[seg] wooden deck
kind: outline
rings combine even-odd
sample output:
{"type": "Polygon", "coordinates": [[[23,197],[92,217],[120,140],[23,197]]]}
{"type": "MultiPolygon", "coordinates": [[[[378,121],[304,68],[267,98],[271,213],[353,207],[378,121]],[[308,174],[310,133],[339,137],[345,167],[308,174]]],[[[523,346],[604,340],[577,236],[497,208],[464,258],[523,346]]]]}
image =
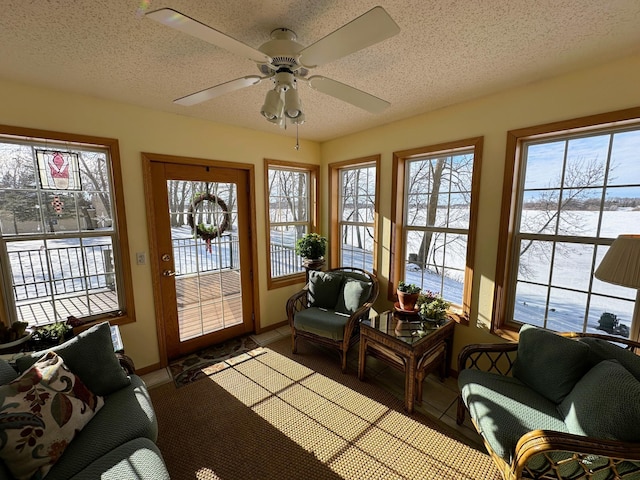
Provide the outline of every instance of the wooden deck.
{"type": "MultiPolygon", "coordinates": [[[[180,338],[184,340],[243,323],[240,273],[236,271],[215,271],[197,275],[175,276],[180,338]]],[[[118,309],[116,293],[108,289],[93,291],[88,296],[83,293],[56,298],[57,321],[66,321],[67,317],[72,315],[78,317],[86,316],[91,312],[110,312],[118,309]]],[[[28,322],[32,327],[56,322],[51,300],[28,301],[17,304],[18,320],[28,322]]]]}
{"type": "Polygon", "coordinates": [[[216,271],[202,274],[176,277],[176,287],[178,310],[179,332],[181,341],[217,331],[243,322],[242,307],[242,296],[240,278],[240,273],[236,271],[216,271]]]}
{"type": "Polygon", "coordinates": [[[32,300],[25,302],[20,302],[16,305],[18,316],[18,320],[26,322],[33,326],[38,326],[51,323],[58,321],[66,321],[69,316],[73,316],[80,317],[102,312],[109,312],[118,310],[118,304],[115,292],[108,289],[104,289],[99,291],[92,291],[88,296],[83,292],[75,294],[56,297],[56,312],[54,313],[53,303],[48,299],[32,300]]]}

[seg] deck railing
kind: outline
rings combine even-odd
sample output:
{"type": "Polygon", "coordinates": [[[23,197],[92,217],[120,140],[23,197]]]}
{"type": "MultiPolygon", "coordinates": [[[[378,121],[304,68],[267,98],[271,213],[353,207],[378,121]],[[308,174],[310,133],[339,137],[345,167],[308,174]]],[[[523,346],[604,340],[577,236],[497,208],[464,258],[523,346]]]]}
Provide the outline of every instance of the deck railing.
{"type": "MultiPolygon", "coordinates": [[[[115,274],[113,266],[112,249],[110,243],[97,245],[73,246],[44,249],[33,249],[9,252],[9,259],[11,264],[14,299],[18,302],[49,298],[53,295],[58,296],[100,289],[115,290],[115,274]]],[[[237,236],[226,235],[212,242],[210,253],[202,241],[191,238],[173,239],[174,264],[177,275],[183,275],[200,272],[239,268],[239,241],[237,236]]]]}

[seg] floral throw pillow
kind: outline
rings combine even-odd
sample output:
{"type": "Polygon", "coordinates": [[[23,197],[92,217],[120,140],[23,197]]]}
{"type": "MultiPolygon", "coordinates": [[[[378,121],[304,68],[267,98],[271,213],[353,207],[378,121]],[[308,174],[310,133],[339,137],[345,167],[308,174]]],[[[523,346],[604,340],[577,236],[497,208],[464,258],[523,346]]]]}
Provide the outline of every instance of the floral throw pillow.
{"type": "Polygon", "coordinates": [[[39,479],[45,476],[62,454],[67,446],[75,436],[104,404],[103,398],[92,393],[77,376],[71,372],[55,352],[49,352],[18,378],[10,383],[0,387],[0,456],[17,479],[39,479]]]}

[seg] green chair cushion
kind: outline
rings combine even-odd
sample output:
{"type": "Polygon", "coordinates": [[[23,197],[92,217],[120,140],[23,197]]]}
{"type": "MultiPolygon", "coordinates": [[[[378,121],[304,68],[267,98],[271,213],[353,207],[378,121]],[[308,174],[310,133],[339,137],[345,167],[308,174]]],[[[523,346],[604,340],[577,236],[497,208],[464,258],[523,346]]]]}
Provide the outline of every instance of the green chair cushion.
{"type": "Polygon", "coordinates": [[[362,281],[349,277],[345,277],[344,282],[342,283],[337,302],[335,306],[335,310],[342,313],[351,314],[355,312],[366,302],[369,297],[372,287],[371,283],[362,281]]]}
{"type": "Polygon", "coordinates": [[[601,339],[589,337],[579,338],[579,341],[589,345],[589,356],[591,365],[594,366],[602,361],[611,359],[616,360],[640,382],[640,357],[634,353],[608,341],[601,339]]]}
{"type": "Polygon", "coordinates": [[[554,403],[533,390],[516,378],[473,369],[466,369],[459,373],[458,382],[462,397],[478,427],[481,434],[491,447],[493,451],[507,462],[511,464],[516,445],[521,436],[532,430],[545,429],[563,432],[568,431],[554,403]]]}
{"type": "MultiPolygon", "coordinates": [[[[72,372],[76,374],[93,393],[103,396],[108,395],[130,384],[129,378],[121,367],[113,349],[110,327],[107,321],[90,328],[64,343],[48,350],[54,351],[63,358],[64,362],[72,372]]],[[[45,351],[31,353],[26,356],[21,357],[16,360],[16,365],[20,373],[24,372],[40,358],[44,355],[45,351]]]]}
{"type": "Polygon", "coordinates": [[[336,305],[341,287],[344,277],[339,273],[316,271],[309,271],[309,279],[308,296],[310,306],[320,308],[333,309],[336,305]]]}
{"type": "Polygon", "coordinates": [[[616,360],[606,360],[599,363],[586,373],[558,407],[559,411],[564,418],[570,433],[604,439],[636,442],[640,440],[640,382],[616,360]]]}
{"type": "Polygon", "coordinates": [[[566,338],[549,331],[529,325],[523,325],[520,331],[517,355],[513,370],[513,376],[558,405],[570,392],[578,381],[590,369],[589,358],[589,347],[583,343],[566,338]]]}
{"type": "Polygon", "coordinates": [[[344,339],[344,331],[349,315],[315,307],[311,307],[296,313],[294,317],[294,327],[298,330],[307,332],[337,341],[344,339]]]}

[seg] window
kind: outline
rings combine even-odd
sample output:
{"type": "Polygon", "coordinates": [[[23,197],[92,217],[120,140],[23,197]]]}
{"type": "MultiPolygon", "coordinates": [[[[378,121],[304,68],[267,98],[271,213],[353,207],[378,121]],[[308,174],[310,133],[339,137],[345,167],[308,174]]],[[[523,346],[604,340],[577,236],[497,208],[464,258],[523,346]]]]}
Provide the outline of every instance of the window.
{"type": "Polygon", "coordinates": [[[620,233],[640,233],[640,108],[634,110],[601,115],[509,132],[508,154],[511,164],[506,167],[513,177],[506,182],[503,198],[510,202],[504,207],[498,258],[506,260],[498,263],[496,299],[493,328],[517,330],[521,324],[526,323],[558,331],[603,332],[629,336],[636,291],[599,281],[593,275],[609,246],[620,233]]]}
{"type": "Polygon", "coordinates": [[[392,245],[391,283],[389,289],[389,299],[394,299],[396,286],[400,280],[420,286],[422,290],[429,290],[441,294],[445,299],[453,304],[452,311],[458,314],[457,321],[468,323],[472,279],[478,190],[483,138],[479,137],[471,139],[394,153],[394,186],[392,211],[394,226],[392,245]]]}
{"type": "Polygon", "coordinates": [[[0,254],[2,258],[3,308],[10,322],[23,321],[35,326],[66,320],[70,315],[88,321],[107,317],[120,323],[133,321],[132,294],[124,212],[122,205],[118,145],[116,140],[39,131],[10,127],[0,127],[0,254]]]}
{"type": "Polygon", "coordinates": [[[317,219],[317,188],[318,166],[272,160],[265,160],[265,187],[267,211],[267,245],[269,274],[268,279],[268,289],[304,281],[304,271],[301,257],[295,254],[295,243],[306,233],[315,231],[317,219]]]}
{"type": "Polygon", "coordinates": [[[331,266],[344,266],[360,268],[375,273],[377,269],[377,235],[378,189],[377,174],[380,156],[373,156],[329,165],[331,226],[331,266]]]}

